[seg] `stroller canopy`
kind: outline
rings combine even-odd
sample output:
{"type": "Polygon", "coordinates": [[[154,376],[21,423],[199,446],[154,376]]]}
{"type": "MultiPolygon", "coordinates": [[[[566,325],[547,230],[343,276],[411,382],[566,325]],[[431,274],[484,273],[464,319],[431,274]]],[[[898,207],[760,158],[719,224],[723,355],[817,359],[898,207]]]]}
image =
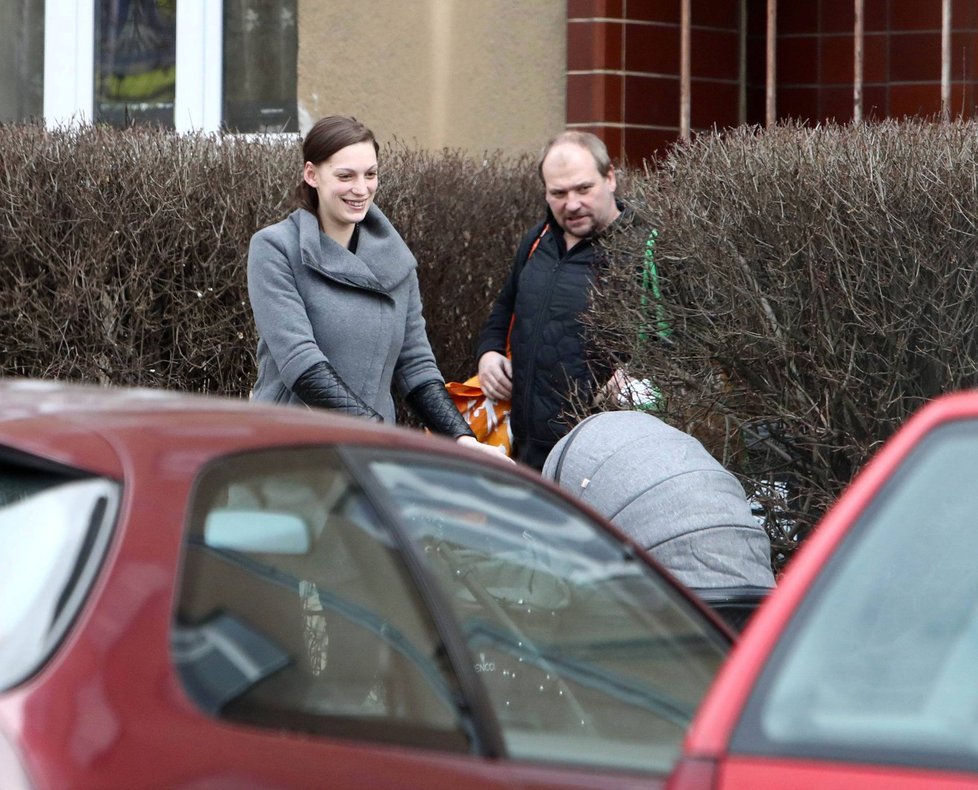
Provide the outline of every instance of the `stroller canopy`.
{"type": "Polygon", "coordinates": [[[747,587],[771,588],[775,585],[770,560],[770,541],[764,529],[754,519],[742,485],[693,437],[649,414],[635,411],[617,411],[596,414],[581,422],[553,448],[542,470],[543,475],[576,495],[646,549],[683,583],[692,588],[747,587]]]}

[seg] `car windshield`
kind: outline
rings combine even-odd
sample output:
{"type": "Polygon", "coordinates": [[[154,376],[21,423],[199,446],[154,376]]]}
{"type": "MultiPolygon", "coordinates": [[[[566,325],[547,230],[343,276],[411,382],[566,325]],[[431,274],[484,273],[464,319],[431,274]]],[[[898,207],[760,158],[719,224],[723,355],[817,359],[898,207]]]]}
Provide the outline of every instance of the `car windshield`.
{"type": "Polygon", "coordinates": [[[697,606],[574,506],[539,483],[514,474],[455,459],[358,447],[279,448],[220,459],[204,471],[193,496],[171,642],[174,665],[189,697],[206,713],[246,725],[468,754],[505,755],[526,760],[665,773],[675,762],[687,725],[729,647],[729,638],[697,606]]]}
{"type": "Polygon", "coordinates": [[[975,736],[978,687],[973,678],[978,661],[978,490],[974,478],[978,463],[978,421],[951,424],[932,432],[908,457],[852,527],[804,601],[763,674],[732,740],[736,751],[978,770],[978,740],[975,736]]]}
{"type": "Polygon", "coordinates": [[[465,638],[475,671],[485,686],[509,755],[525,759],[659,772],[667,772],[677,756],[686,727],[728,648],[727,642],[689,602],[601,528],[551,492],[517,477],[495,474],[474,466],[399,460],[388,456],[372,458],[367,465],[382,485],[402,527],[450,606],[465,638]]]}
{"type": "Polygon", "coordinates": [[[0,577],[3,581],[3,594],[0,598],[0,690],[8,688],[26,679],[39,669],[61,641],[82,605],[94,579],[108,543],[118,506],[120,486],[112,481],[99,478],[79,479],[78,473],[40,469],[15,462],[2,462],[0,466],[0,538],[4,547],[0,554],[0,577]]]}

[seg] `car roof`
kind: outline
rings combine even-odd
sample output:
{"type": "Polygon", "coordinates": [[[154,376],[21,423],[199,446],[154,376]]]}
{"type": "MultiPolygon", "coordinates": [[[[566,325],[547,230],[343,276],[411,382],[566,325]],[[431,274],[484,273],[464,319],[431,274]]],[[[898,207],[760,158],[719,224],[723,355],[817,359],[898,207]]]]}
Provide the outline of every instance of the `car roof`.
{"type": "Polygon", "coordinates": [[[421,431],[382,425],[321,410],[258,404],[242,399],[142,388],[105,387],[32,379],[0,379],[0,448],[19,450],[54,462],[121,479],[135,457],[150,457],[179,449],[190,469],[216,456],[260,448],[330,443],[379,445],[430,452],[435,451],[463,456],[468,453],[445,438],[427,436],[421,431]]]}

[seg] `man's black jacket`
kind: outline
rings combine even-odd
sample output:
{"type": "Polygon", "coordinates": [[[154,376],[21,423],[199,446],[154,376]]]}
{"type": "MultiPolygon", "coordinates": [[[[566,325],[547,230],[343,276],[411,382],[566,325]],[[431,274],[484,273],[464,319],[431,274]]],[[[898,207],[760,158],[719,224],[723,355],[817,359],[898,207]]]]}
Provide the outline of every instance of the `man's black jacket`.
{"type": "MultiPolygon", "coordinates": [[[[535,226],[521,241],[510,273],[483,328],[477,350],[477,360],[487,351],[505,352],[511,316],[516,315],[512,327],[513,393],[511,418],[516,458],[540,470],[553,445],[573,427],[566,421],[564,413],[572,398],[588,404],[592,400],[596,382],[603,385],[612,372],[609,365],[596,359],[586,340],[580,317],[587,307],[591,289],[605,260],[590,238],[581,240],[567,251],[562,231],[549,211],[547,219],[535,226]]],[[[627,211],[605,232],[611,232],[622,222],[628,223],[627,211]]]]}

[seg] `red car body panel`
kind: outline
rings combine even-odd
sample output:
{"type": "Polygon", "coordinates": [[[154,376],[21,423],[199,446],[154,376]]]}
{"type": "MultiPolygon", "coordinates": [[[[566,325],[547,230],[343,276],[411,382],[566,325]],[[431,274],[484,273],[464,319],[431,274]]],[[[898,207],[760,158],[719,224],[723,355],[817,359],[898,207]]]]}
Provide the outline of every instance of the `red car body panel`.
{"type": "Polygon", "coordinates": [[[716,786],[728,790],[843,790],[850,787],[865,790],[963,790],[976,787],[974,777],[894,767],[849,765],[834,763],[810,762],[764,758],[747,758],[738,756],[723,760],[716,786]]]}
{"type": "Polygon", "coordinates": [[[978,787],[978,776],[935,772],[910,768],[850,765],[728,754],[730,739],[760,673],[799,604],[848,531],[906,455],[935,427],[955,420],[978,418],[978,393],[960,393],[939,397],[912,416],[865,466],[799,550],[774,591],[755,614],[714,681],[691,726],[684,744],[684,757],[713,764],[714,790],[738,788],[822,788],[841,787],[868,790],[875,788],[937,788],[978,787]]]}
{"type": "Polygon", "coordinates": [[[652,777],[539,765],[363,743],[246,727],[208,717],[187,698],[169,657],[171,624],[181,552],[181,531],[171,527],[156,532],[144,525],[185,523],[188,495],[200,468],[218,456],[266,446],[308,445],[318,443],[379,444],[426,450],[438,441],[446,452],[472,456],[451,441],[377,427],[361,421],[295,408],[267,407],[208,398],[164,397],[152,392],[66,391],[63,398],[0,385],[0,445],[126,482],[118,525],[98,580],[68,637],[36,677],[0,695],[0,785],[16,787],[21,769],[34,787],[155,787],[182,788],[363,787],[363,767],[369,765],[372,786],[434,788],[528,787],[535,788],[659,787],[663,783],[652,777]],[[16,766],[14,752],[33,756],[28,764],[16,766]]]}

